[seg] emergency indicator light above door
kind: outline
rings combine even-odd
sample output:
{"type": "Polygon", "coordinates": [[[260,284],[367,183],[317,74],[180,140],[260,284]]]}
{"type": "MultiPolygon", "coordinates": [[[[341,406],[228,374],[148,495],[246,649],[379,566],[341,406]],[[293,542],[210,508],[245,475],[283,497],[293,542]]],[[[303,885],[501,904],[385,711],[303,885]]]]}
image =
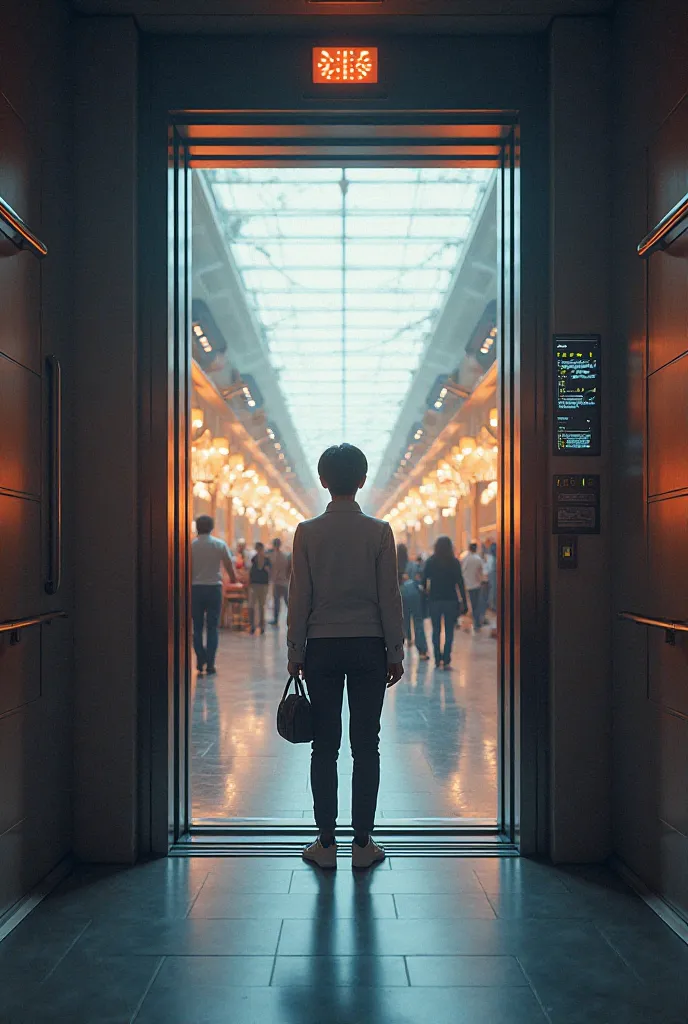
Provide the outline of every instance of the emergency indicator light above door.
{"type": "Polygon", "coordinates": [[[378,82],[378,49],[374,47],[314,47],[312,52],[313,84],[374,84],[378,82]]]}

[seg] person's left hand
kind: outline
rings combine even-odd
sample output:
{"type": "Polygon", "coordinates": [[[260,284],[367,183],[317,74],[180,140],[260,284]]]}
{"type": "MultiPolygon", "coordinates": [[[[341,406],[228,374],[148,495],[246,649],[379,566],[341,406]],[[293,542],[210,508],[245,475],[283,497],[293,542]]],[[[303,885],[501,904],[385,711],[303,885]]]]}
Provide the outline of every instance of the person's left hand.
{"type": "Polygon", "coordinates": [[[403,662],[397,663],[388,663],[387,668],[387,688],[394,686],[402,677],[404,673],[403,662]]]}
{"type": "Polygon", "coordinates": [[[297,678],[304,679],[304,667],[303,663],[288,661],[288,670],[289,676],[297,678]]]}

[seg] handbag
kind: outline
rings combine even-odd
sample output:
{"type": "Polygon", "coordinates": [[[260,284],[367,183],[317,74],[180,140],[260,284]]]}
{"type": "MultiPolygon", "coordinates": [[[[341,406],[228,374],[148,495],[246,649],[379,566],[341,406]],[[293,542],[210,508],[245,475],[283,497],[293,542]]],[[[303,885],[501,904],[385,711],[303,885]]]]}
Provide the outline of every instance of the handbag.
{"type": "Polygon", "coordinates": [[[307,696],[302,682],[299,677],[290,676],[277,710],[277,730],[280,736],[289,742],[294,743],[310,742],[313,738],[312,708],[307,696]],[[289,693],[292,681],[295,685],[295,693],[289,693]]]}

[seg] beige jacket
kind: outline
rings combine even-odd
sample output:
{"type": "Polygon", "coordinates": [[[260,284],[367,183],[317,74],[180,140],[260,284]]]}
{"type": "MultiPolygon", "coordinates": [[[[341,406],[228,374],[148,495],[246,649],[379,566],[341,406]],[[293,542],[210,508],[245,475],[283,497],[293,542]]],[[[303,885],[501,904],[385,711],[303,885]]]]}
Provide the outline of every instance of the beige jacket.
{"type": "Polygon", "coordinates": [[[390,664],[403,661],[403,620],[394,537],[389,523],[364,515],[356,502],[337,500],[330,503],[322,515],[299,524],[294,537],[288,609],[288,654],[291,661],[304,662],[306,639],[338,637],[384,637],[390,664]]]}

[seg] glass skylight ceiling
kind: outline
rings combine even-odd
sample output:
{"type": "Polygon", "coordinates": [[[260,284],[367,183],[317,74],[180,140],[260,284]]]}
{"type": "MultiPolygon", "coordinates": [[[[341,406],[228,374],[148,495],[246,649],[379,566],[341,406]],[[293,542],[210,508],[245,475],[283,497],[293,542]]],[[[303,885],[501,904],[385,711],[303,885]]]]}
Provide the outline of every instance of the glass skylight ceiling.
{"type": "Polygon", "coordinates": [[[450,286],[458,261],[492,173],[490,169],[235,168],[206,171],[249,304],[263,333],[304,451],[314,467],[324,447],[347,439],[367,452],[372,481],[450,286]]]}

